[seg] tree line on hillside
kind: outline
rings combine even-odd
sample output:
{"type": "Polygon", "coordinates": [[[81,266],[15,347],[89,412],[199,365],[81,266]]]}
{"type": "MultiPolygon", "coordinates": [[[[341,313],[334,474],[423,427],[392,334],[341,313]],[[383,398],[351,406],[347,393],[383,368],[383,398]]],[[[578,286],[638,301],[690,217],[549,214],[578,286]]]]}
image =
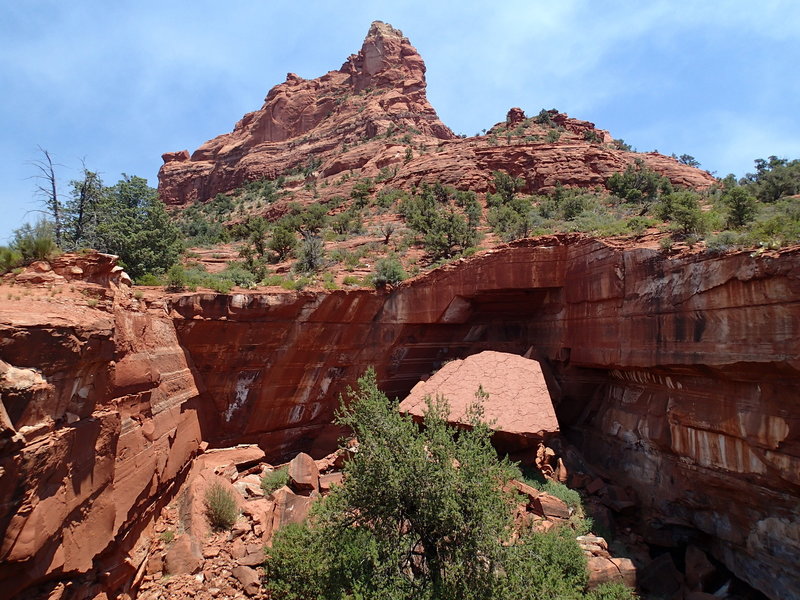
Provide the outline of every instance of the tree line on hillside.
{"type": "MultiPolygon", "coordinates": [[[[526,182],[501,171],[493,172],[493,191],[481,198],[473,191],[459,190],[434,181],[402,191],[385,185],[394,175],[385,167],[377,177],[356,179],[347,198],[334,195],[311,204],[290,203],[283,216],[272,222],[259,215],[267,205],[292,197],[285,182],[304,175],[284,174],[274,180],[252,181],[235,190],[189,206],[171,217],[144,178],[125,175],[114,185],[106,186],[97,173],[84,167],[80,178],[69,182],[66,193],[61,192],[50,153],[42,149],[42,159],[33,163],[37,171],[37,188],[45,218],[17,229],[9,248],[0,247],[0,272],[49,256],[57,250],[92,248],[119,255],[121,263],[138,284],[165,285],[175,290],[202,285],[224,293],[233,286],[282,285],[297,289],[322,276],[325,287],[336,288],[329,266],[341,261],[348,272],[371,265],[374,271],[363,279],[347,275],[343,284],[383,286],[396,283],[419,269],[418,259],[407,260],[409,247],[423,248],[428,266],[473,253],[487,230],[503,241],[562,232],[583,232],[598,236],[639,235],[653,228],[668,234],[660,240],[665,250],[678,240],[692,245],[703,239],[708,250],[761,246],[775,247],[800,242],[800,161],[773,157],[755,160],[755,171],[738,180],[730,174],[706,190],[678,189],[639,158],[595,189],[567,188],[558,184],[548,195],[525,195],[526,182]],[[223,272],[211,274],[190,259],[177,263],[185,247],[213,245],[239,241],[240,260],[230,262],[223,272]],[[358,250],[332,249],[325,244],[370,232],[383,240],[357,245],[358,250]],[[269,265],[294,259],[290,274],[280,277],[271,271],[269,265]],[[366,223],[373,218],[380,223],[370,229],[366,223]]],[[[333,185],[341,185],[354,176],[346,172],[333,185]]],[[[685,155],[678,160],[689,164],[692,157],[685,155]]]]}

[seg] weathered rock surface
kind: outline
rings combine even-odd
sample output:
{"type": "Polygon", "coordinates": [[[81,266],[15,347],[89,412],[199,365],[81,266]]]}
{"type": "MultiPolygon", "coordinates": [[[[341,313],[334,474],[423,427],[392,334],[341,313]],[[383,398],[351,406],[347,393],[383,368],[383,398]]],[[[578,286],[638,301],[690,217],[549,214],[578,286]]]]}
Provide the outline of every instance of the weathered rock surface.
{"type": "MultiPolygon", "coordinates": [[[[497,433],[516,439],[518,445],[532,445],[559,431],[558,422],[540,364],[536,361],[513,354],[490,351],[484,351],[470,356],[463,360],[457,359],[447,363],[429,379],[418,383],[400,404],[400,411],[420,418],[427,409],[427,398],[445,397],[451,409],[450,418],[453,423],[466,424],[467,409],[477,402],[484,410],[484,418],[497,433]]],[[[454,315],[460,307],[454,306],[450,309],[454,315]]],[[[463,306],[469,307],[466,301],[463,306]]]]}
{"type": "Polygon", "coordinates": [[[104,572],[109,586],[132,575],[137,565],[124,560],[160,507],[160,503],[178,488],[183,468],[199,447],[200,430],[195,403],[198,393],[190,365],[175,336],[174,325],[163,311],[144,312],[130,298],[114,260],[104,255],[88,254],[75,261],[66,256],[53,263],[53,271],[63,272],[84,300],[68,300],[51,294],[52,287],[29,288],[19,300],[4,298],[0,305],[0,395],[6,416],[0,451],[0,597],[11,598],[30,585],[56,573],[104,572]],[[107,299],[94,308],[86,302],[99,292],[107,299]],[[90,280],[79,282],[79,274],[90,280]]]}
{"type": "MultiPolygon", "coordinates": [[[[611,510],[637,510],[650,538],[680,549],[699,531],[710,555],[772,598],[799,596],[797,503],[800,486],[800,411],[793,400],[800,383],[800,250],[793,248],[777,253],[692,254],[671,258],[648,248],[624,248],[578,236],[557,236],[522,242],[460,261],[388,291],[348,291],[186,295],[145,306],[131,300],[123,288],[86,287],[107,290],[97,307],[34,295],[18,301],[0,298],[0,358],[3,362],[2,401],[5,411],[0,484],[1,578],[3,593],[12,594],[46,578],[96,572],[112,590],[145,563],[134,543],[167,498],[203,438],[213,444],[258,443],[270,461],[303,450],[318,458],[326,452],[314,443],[326,431],[340,393],[370,365],[375,365],[381,386],[391,395],[404,397],[419,380],[446,361],[489,350],[531,355],[553,371],[552,389],[561,428],[603,478],[596,492],[611,510]],[[633,496],[638,506],[618,504],[633,496]]],[[[282,508],[283,515],[302,512],[306,496],[287,497],[282,508]]]]}
{"type": "Polygon", "coordinates": [[[601,496],[612,510],[626,510],[635,499],[652,536],[677,546],[686,543],[681,532],[700,531],[716,539],[709,551],[741,577],[774,598],[792,596],[798,577],[793,559],[797,537],[794,524],[800,457],[797,408],[792,402],[800,373],[799,251],[793,248],[774,255],[739,253],[729,255],[693,254],[670,259],[653,249],[618,247],[579,236],[560,236],[519,243],[458,262],[384,293],[367,291],[285,294],[186,295],[171,304],[181,342],[192,358],[221,420],[214,428],[225,439],[258,443],[278,457],[306,448],[330,420],[338,395],[369,365],[376,365],[380,383],[390,396],[403,397],[422,378],[447,361],[489,349],[530,355],[547,364],[554,374],[553,393],[561,428],[595,466],[617,484],[611,492],[601,481],[601,496]]]}
{"type": "Polygon", "coordinates": [[[228,192],[247,182],[303,170],[306,179],[289,184],[295,200],[347,196],[354,181],[345,181],[351,177],[382,177],[378,188],[385,186],[409,188],[423,181],[436,181],[483,193],[491,187],[492,171],[500,169],[525,180],[524,192],[551,192],[557,184],[586,187],[604,186],[610,176],[638,158],[679,186],[706,187],[714,182],[712,175],[656,153],[632,153],[617,149],[610,134],[587,122],[554,112],[551,125],[533,123],[520,108],[511,108],[504,122],[494,126],[486,135],[463,139],[454,135],[439,119],[426,97],[425,65],[419,54],[399,30],[377,21],[371,27],[358,54],[350,56],[340,69],[308,81],[291,73],[269,92],[261,109],[243,116],[231,132],[208,141],[190,155],[188,151],[165,152],[159,176],[159,195],[166,203],[180,205],[209,200],[219,193],[228,192]],[[558,131],[558,141],[547,141],[551,131],[558,131]],[[302,190],[309,183],[315,192],[302,190]],[[517,129],[516,138],[507,135],[517,129]],[[525,126],[524,136],[517,128],[525,126]]]}

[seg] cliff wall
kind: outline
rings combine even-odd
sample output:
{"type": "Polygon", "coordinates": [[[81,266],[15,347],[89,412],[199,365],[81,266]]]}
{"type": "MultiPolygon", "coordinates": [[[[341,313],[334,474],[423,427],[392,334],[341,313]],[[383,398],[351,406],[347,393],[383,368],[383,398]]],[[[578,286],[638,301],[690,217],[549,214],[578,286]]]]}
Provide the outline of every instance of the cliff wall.
{"type": "Polygon", "coordinates": [[[301,449],[322,455],[337,442],[330,421],[340,393],[370,365],[376,366],[380,384],[391,395],[404,396],[418,380],[451,359],[490,349],[535,356],[549,375],[561,428],[598,472],[633,492],[650,540],[667,547],[699,542],[738,575],[772,598],[799,596],[797,505],[800,489],[800,412],[795,395],[800,383],[800,249],[776,253],[692,254],[671,258],[653,249],[623,247],[573,234],[520,242],[462,260],[389,290],[266,292],[179,295],[145,304],[131,299],[129,291],[111,289],[97,307],[30,299],[0,303],[0,352],[4,416],[0,495],[3,542],[0,578],[7,588],[92,571],[112,582],[137,568],[135,541],[203,440],[219,445],[257,441],[273,461],[301,449]]]}
{"type": "Polygon", "coordinates": [[[198,393],[190,361],[178,342],[173,324],[163,310],[146,311],[132,296],[111,256],[90,254],[90,259],[100,258],[98,283],[86,282],[87,259],[75,257],[80,272],[55,276],[48,287],[3,286],[14,291],[0,302],[0,394],[3,409],[0,444],[0,598],[48,596],[50,590],[70,584],[75,598],[92,597],[102,589],[119,589],[138,569],[136,545],[142,533],[180,484],[181,473],[202,442],[196,404],[198,393]],[[84,584],[68,580],[84,575],[84,584]]]}

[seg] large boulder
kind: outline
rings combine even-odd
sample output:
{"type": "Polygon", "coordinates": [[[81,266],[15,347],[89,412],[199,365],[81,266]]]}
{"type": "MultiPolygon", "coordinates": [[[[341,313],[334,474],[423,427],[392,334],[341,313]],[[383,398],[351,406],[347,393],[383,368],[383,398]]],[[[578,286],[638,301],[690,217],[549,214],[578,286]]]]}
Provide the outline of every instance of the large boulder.
{"type": "Polygon", "coordinates": [[[448,363],[427,380],[417,384],[399,406],[400,411],[421,418],[427,408],[427,397],[443,396],[448,400],[451,410],[450,419],[457,424],[466,424],[467,409],[477,401],[483,406],[485,420],[490,423],[503,439],[521,447],[533,446],[559,431],[558,422],[545,379],[539,362],[518,355],[492,351],[485,351],[461,360],[455,360],[448,363]]]}

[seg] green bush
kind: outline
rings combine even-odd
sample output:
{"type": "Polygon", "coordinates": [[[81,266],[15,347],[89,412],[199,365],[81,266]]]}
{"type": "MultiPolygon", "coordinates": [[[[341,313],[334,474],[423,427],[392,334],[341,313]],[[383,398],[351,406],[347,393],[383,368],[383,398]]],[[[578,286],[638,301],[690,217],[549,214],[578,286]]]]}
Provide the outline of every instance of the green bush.
{"type": "Polygon", "coordinates": [[[289,257],[296,245],[297,241],[293,231],[286,227],[277,225],[273,231],[268,244],[269,249],[276,253],[277,260],[281,261],[289,257]]]}
{"type": "Polygon", "coordinates": [[[18,251],[16,249],[3,246],[0,246],[0,274],[6,273],[22,264],[23,260],[22,254],[18,251]]]}
{"type": "Polygon", "coordinates": [[[381,287],[398,283],[408,277],[403,268],[401,263],[397,257],[393,256],[379,259],[376,263],[376,267],[374,281],[375,287],[381,287]]]}
{"type": "Polygon", "coordinates": [[[733,231],[722,231],[717,234],[709,236],[705,239],[707,249],[712,252],[724,252],[736,247],[742,243],[742,237],[733,231]]]}
{"type": "Polygon", "coordinates": [[[729,226],[735,228],[741,228],[755,219],[758,209],[757,201],[755,197],[748,192],[745,188],[737,186],[724,191],[721,198],[728,210],[727,221],[729,226]]]}
{"type": "Polygon", "coordinates": [[[52,257],[58,250],[55,241],[53,225],[49,221],[40,220],[35,225],[25,224],[14,231],[14,237],[12,243],[12,247],[22,258],[22,263],[27,264],[35,261],[46,260],[52,257]]]}
{"type": "Polygon", "coordinates": [[[520,473],[507,461],[499,461],[490,441],[491,434],[477,405],[467,415],[470,428],[458,430],[447,424],[449,412],[445,399],[429,400],[422,429],[407,415],[398,414],[395,404],[378,390],[375,372],[369,369],[337,414],[337,423],[350,429],[359,441],[359,450],[345,466],[345,481],[314,506],[309,522],[280,529],[266,559],[266,585],[272,597],[303,600],[371,598],[441,600],[576,599],[584,597],[587,578],[585,557],[574,539],[575,532],[567,527],[545,535],[528,530],[512,541],[514,494],[503,491],[505,482],[520,473]]]}
{"type": "Polygon", "coordinates": [[[231,528],[238,517],[238,509],[233,494],[219,483],[214,483],[207,490],[205,496],[206,515],[212,527],[219,530],[226,530],[231,528]]]}
{"type": "Polygon", "coordinates": [[[166,291],[172,292],[176,292],[184,290],[187,284],[187,277],[183,266],[179,264],[175,264],[168,270],[166,278],[166,291]]]}
{"type": "Polygon", "coordinates": [[[297,254],[298,259],[295,265],[295,270],[302,273],[307,273],[317,271],[324,266],[325,259],[324,246],[322,240],[317,237],[309,236],[304,239],[300,246],[297,254]]]}
{"type": "Polygon", "coordinates": [[[228,294],[232,289],[234,285],[232,281],[227,279],[213,279],[210,283],[210,287],[216,292],[222,294],[228,294]]]}
{"type": "Polygon", "coordinates": [[[270,494],[276,490],[288,484],[289,478],[287,468],[279,468],[265,474],[264,475],[261,480],[261,487],[266,494],[270,494]]]}
{"type": "Polygon", "coordinates": [[[643,160],[637,158],[633,164],[629,164],[623,172],[613,174],[607,182],[608,189],[619,198],[629,202],[650,201],[656,199],[660,194],[672,192],[672,186],[669,180],[647,167],[643,160]]]}
{"type": "Polygon", "coordinates": [[[703,234],[708,228],[708,224],[700,205],[700,195],[694,191],[684,190],[664,195],[656,210],[658,216],[664,220],[672,221],[681,233],[688,234],[703,234]]]}
{"type": "Polygon", "coordinates": [[[156,274],[151,272],[147,272],[135,279],[136,285],[149,286],[159,286],[164,285],[163,279],[156,274]]]}
{"type": "Polygon", "coordinates": [[[586,600],[637,600],[638,597],[632,589],[621,583],[604,583],[593,590],[586,595],[586,600]]]}
{"type": "Polygon", "coordinates": [[[766,159],[759,159],[755,160],[756,172],[747,174],[741,181],[761,202],[774,202],[784,197],[799,194],[800,190],[800,158],[791,161],[773,156],[766,159]]]}
{"type": "Polygon", "coordinates": [[[478,239],[476,216],[479,220],[480,208],[474,195],[467,193],[461,193],[452,188],[444,186],[438,183],[433,186],[423,183],[420,192],[416,195],[401,202],[399,209],[411,229],[422,237],[424,247],[434,260],[452,257],[459,251],[463,251],[477,243],[478,239]]]}

